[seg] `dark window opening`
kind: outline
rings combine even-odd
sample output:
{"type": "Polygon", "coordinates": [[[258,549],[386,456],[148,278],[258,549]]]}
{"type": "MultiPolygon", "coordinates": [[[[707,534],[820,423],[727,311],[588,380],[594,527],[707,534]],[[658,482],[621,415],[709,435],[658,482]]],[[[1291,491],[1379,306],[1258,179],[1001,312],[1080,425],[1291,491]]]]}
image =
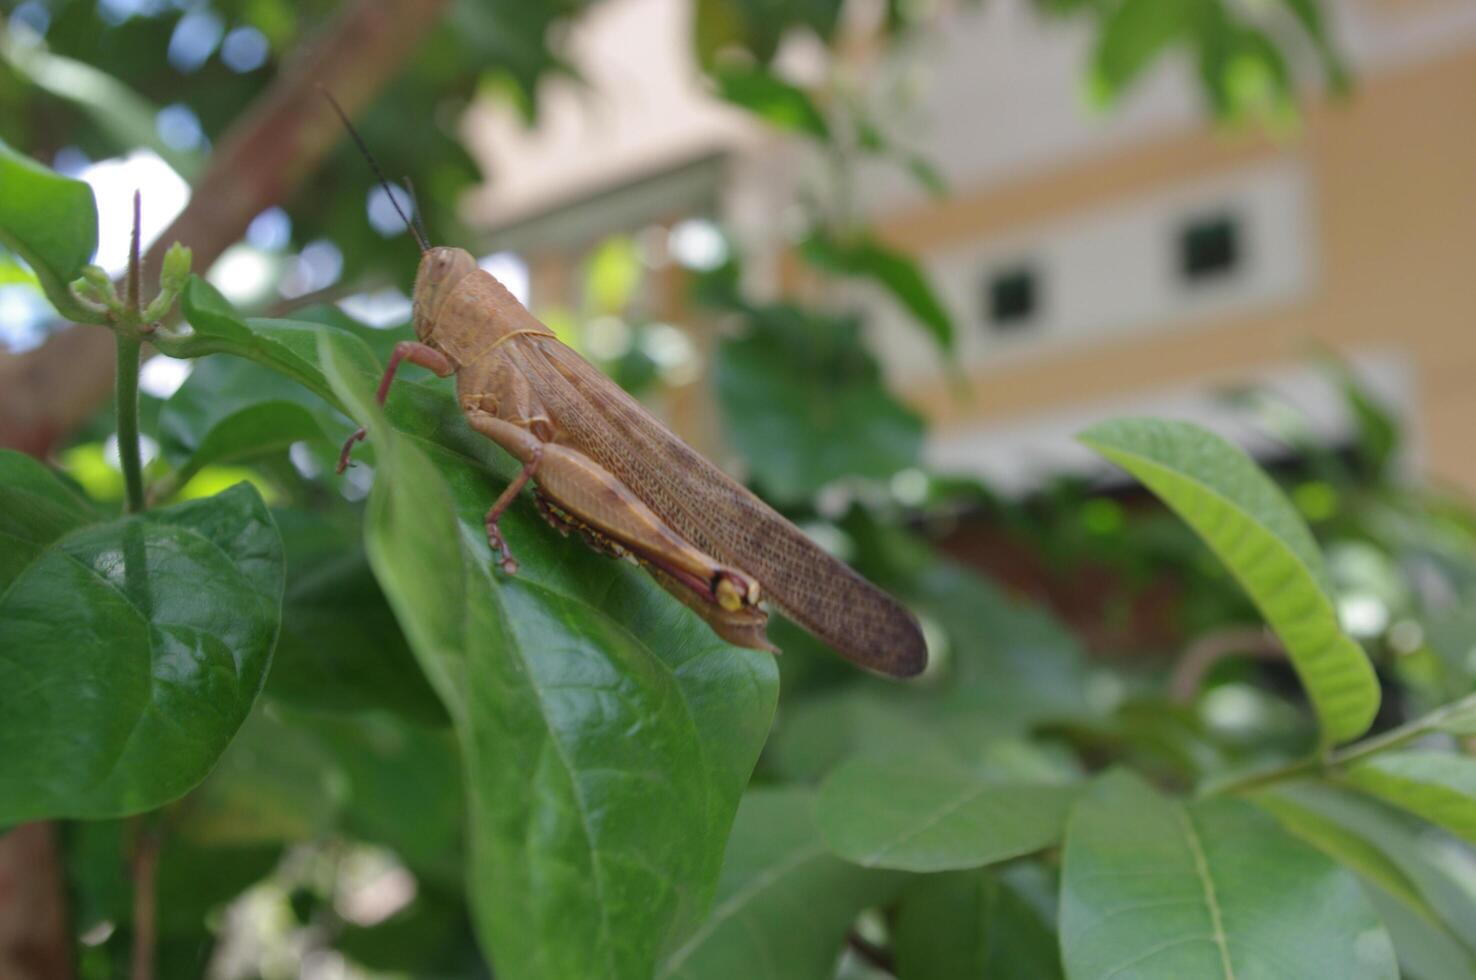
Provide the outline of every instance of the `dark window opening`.
{"type": "Polygon", "coordinates": [[[1181,230],[1179,242],[1179,264],[1181,277],[1191,284],[1223,277],[1235,272],[1241,264],[1242,246],[1239,221],[1233,216],[1221,214],[1193,220],[1181,230]]]}
{"type": "Polygon", "coordinates": [[[1028,325],[1034,318],[1039,306],[1039,291],[1036,271],[1031,268],[1022,266],[999,271],[987,279],[986,298],[990,322],[999,330],[1014,330],[1028,325]]]}

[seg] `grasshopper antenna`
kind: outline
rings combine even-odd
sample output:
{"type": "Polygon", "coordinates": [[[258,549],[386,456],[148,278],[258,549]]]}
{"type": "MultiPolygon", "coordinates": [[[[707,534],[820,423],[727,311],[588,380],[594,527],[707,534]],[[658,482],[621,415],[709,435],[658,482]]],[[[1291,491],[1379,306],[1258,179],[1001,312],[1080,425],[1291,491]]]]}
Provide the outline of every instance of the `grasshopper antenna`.
{"type": "Polygon", "coordinates": [[[371,152],[349,119],[345,111],[327,88],[319,85],[319,89],[335,111],[349,134],[368,163],[373,173],[389,198],[391,204],[415,239],[423,254],[431,249],[428,240],[419,224],[411,220],[400,206],[392,188],[371,152]]]}
{"type": "Polygon", "coordinates": [[[412,204],[412,214],[418,234],[418,240],[424,243],[428,240],[423,222],[423,214],[414,185],[408,173],[403,178],[410,195],[412,204]]]}

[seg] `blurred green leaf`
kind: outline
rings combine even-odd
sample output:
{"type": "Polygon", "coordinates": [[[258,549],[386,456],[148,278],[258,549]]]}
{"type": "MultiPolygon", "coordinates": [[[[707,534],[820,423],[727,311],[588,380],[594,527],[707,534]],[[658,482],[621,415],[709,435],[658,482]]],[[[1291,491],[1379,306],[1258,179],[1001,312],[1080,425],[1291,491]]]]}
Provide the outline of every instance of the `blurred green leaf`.
{"type": "Polygon", "coordinates": [[[0,770],[0,819],[119,816],[150,809],[180,796],[205,776],[249,712],[268,670],[278,625],[283,577],[280,536],[255,490],[244,484],[213,497],[104,523],[90,523],[85,505],[34,461],[13,452],[0,453],[0,530],[10,542],[0,584],[0,672],[0,756],[11,761],[0,770]]]}
{"type": "Polygon", "coordinates": [[[1192,424],[1144,419],[1124,419],[1101,424],[1083,433],[1080,440],[1133,474],[1195,529],[1243,586],[1286,647],[1320,721],[1325,745],[1353,739],[1367,731],[1379,707],[1380,689],[1369,660],[1359,645],[1342,632],[1318,548],[1295,510],[1266,475],[1243,452],[1219,437],[1192,424]]]}
{"type": "Polygon", "coordinates": [[[1452,754],[1427,751],[1384,752],[1350,768],[1344,778],[1355,787],[1411,812],[1471,842],[1476,842],[1476,759],[1452,754]]]}
{"type": "Polygon", "coordinates": [[[239,359],[216,356],[198,360],[189,378],[160,408],[158,432],[162,454],[177,467],[171,481],[179,488],[205,466],[235,463],[286,450],[293,442],[326,438],[336,416],[323,402],[286,377],[239,359]]]}
{"type": "Polygon", "coordinates": [[[1476,972],[1476,953],[1470,937],[1476,936],[1476,891],[1471,884],[1476,874],[1476,856],[1413,816],[1358,793],[1324,784],[1297,783],[1255,797],[1281,820],[1290,807],[1297,814],[1287,828],[1365,876],[1371,896],[1393,937],[1399,958],[1411,974],[1423,978],[1465,978],[1476,972]],[[1416,892],[1412,900],[1400,879],[1416,892]],[[1357,851],[1372,852],[1374,862],[1357,851]]]}
{"type": "Polygon", "coordinates": [[[896,921],[894,942],[899,980],[954,980],[961,977],[1029,978],[1033,980],[1056,980],[1063,976],[1054,928],[1002,878],[990,872],[980,870],[932,875],[918,878],[903,891],[896,921]]]}
{"type": "Polygon", "coordinates": [[[527,508],[515,507],[505,519],[504,534],[524,565],[517,578],[494,577],[482,522],[494,492],[488,472],[459,454],[389,428],[372,405],[372,385],[339,369],[331,335],[324,334],[323,358],[338,393],[368,425],[381,460],[366,522],[369,558],[423,666],[453,719],[462,744],[472,829],[472,886],[480,933],[501,975],[550,977],[649,974],[662,944],[700,919],[717,878],[725,835],[769,724],[776,691],[772,657],[723,645],[696,617],[639,573],[552,534],[527,508]]]}
{"type": "Polygon", "coordinates": [[[1131,975],[1142,978],[1232,977],[1302,978],[1306,977],[1397,978],[1392,944],[1354,877],[1322,854],[1284,833],[1270,816],[1239,800],[1215,799],[1186,804],[1164,798],[1136,777],[1119,772],[1104,776],[1075,806],[1067,827],[1061,895],[1061,944],[1067,973],[1075,980],[1131,975]]]}
{"type": "Polygon", "coordinates": [[[1388,893],[1434,920],[1434,914],[1428,907],[1416,886],[1399,866],[1380,850],[1376,843],[1361,836],[1321,813],[1300,803],[1288,795],[1268,793],[1256,797],[1254,801],[1275,816],[1284,828],[1378,885],[1388,893]]]}
{"type": "Polygon", "coordinates": [[[75,923],[82,933],[108,922],[125,935],[133,926],[133,860],[143,842],[141,830],[157,834],[156,928],[162,936],[192,936],[203,930],[207,919],[246,888],[269,874],[282,854],[281,846],[202,847],[168,829],[132,820],[73,821],[64,828],[63,843],[70,878],[69,889],[75,923]],[[211,869],[209,874],[200,874],[202,866],[211,869]]]}
{"type": "Polygon", "coordinates": [[[370,570],[357,530],[307,511],[278,511],[275,515],[286,545],[287,581],[283,603],[282,628],[267,689],[271,696],[301,709],[339,713],[385,709],[422,724],[441,725],[448,723],[444,708],[428,684],[370,570]]]}
{"type": "Polygon", "coordinates": [[[20,43],[12,37],[0,36],[0,57],[22,76],[41,89],[70,103],[93,119],[100,130],[109,138],[116,153],[123,154],[140,147],[148,147],[189,183],[194,181],[203,163],[200,154],[175,149],[159,137],[157,123],[158,107],[115,77],[85,62],[50,53],[44,46],[20,43]]]}
{"type": "Polygon", "coordinates": [[[819,268],[854,277],[869,279],[884,289],[923,326],[940,348],[952,352],[955,344],[955,333],[952,319],[916,261],[905,254],[884,245],[872,238],[863,236],[842,241],[822,234],[811,237],[800,245],[801,254],[819,268]]]}
{"type": "Polygon", "coordinates": [[[388,846],[421,878],[429,877],[448,887],[464,887],[466,797],[462,785],[462,763],[454,735],[446,729],[426,729],[379,711],[341,716],[303,716],[296,719],[332,757],[343,776],[345,792],[340,825],[353,838],[388,846]]]}
{"type": "Polygon", "coordinates": [[[713,909],[707,920],[667,955],[655,976],[696,980],[739,976],[753,980],[809,980],[830,975],[849,930],[859,912],[889,899],[900,883],[899,876],[856,868],[829,855],[815,830],[813,793],[800,789],[757,789],[744,795],[730,839],[713,909]]]}
{"type": "Polygon", "coordinates": [[[784,704],[766,756],[778,777],[791,782],[816,782],[839,762],[854,756],[881,757],[896,755],[919,757],[950,755],[951,748],[944,733],[931,723],[927,713],[908,709],[916,707],[873,690],[847,688],[837,692],[809,698],[795,705],[784,704]]]}
{"type": "Polygon", "coordinates": [[[198,847],[242,847],[292,843],[326,833],[335,827],[343,807],[343,780],[332,757],[313,732],[267,703],[259,703],[205,781],[179,806],[184,819],[177,828],[177,835],[198,847]]]}
{"type": "Polygon", "coordinates": [[[1092,95],[1103,103],[1114,100],[1167,48],[1188,35],[1194,23],[1196,9],[1203,5],[1189,2],[1162,3],[1157,0],[1121,0],[1112,5],[1100,28],[1092,61],[1092,95]]]}
{"type": "Polygon", "coordinates": [[[723,65],[710,72],[720,97],[751,112],[775,128],[824,141],[830,138],[829,126],[823,114],[805,91],[787,82],[770,70],[760,65],[723,65]]]}
{"type": "Polygon", "coordinates": [[[599,244],[590,257],[586,267],[585,290],[589,308],[596,314],[612,314],[625,311],[635,297],[642,278],[643,270],[635,244],[629,236],[619,235],[609,237],[599,244]]]}
{"type": "Polygon", "coordinates": [[[378,974],[398,974],[420,977],[476,977],[485,968],[477,955],[466,906],[458,894],[422,886],[408,907],[382,923],[369,927],[347,925],[335,939],[334,947],[357,964],[378,974]]]}
{"type": "Polygon", "coordinates": [[[1059,840],[1075,789],[1070,787],[1001,781],[974,770],[929,759],[892,759],[858,759],[835,770],[820,787],[817,812],[819,827],[826,844],[836,855],[861,865],[917,872],[959,870],[1000,862],[1051,846],[1059,840]]]}
{"type": "Polygon", "coordinates": [[[745,336],[724,341],[719,351],[715,381],[727,439],[745,457],[757,481],[778,501],[808,499],[824,485],[847,476],[885,478],[915,463],[922,444],[923,421],[885,391],[876,362],[860,343],[858,323],[854,319],[826,317],[785,305],[755,310],[745,336]]]}
{"type": "Polygon", "coordinates": [[[70,293],[69,284],[76,279],[97,250],[97,211],[91,188],[85,183],[56,174],[0,141],[0,242],[24,259],[35,273],[52,305],[65,317],[83,322],[98,323],[101,317],[81,306],[70,293]]]}

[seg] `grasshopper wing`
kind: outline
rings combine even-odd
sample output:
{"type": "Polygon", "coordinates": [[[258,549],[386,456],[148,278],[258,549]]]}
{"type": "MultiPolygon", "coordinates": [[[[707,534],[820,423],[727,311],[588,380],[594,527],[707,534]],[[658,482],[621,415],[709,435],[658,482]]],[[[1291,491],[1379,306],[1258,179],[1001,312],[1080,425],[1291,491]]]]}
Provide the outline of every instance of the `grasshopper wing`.
{"type": "Polygon", "coordinates": [[[916,619],[901,604],[819,547],[798,528],[679,439],[642,406],[571,349],[556,340],[540,337],[521,347],[514,355],[556,423],[557,438],[594,458],[682,536],[713,557],[754,577],[774,604],[803,627],[858,665],[897,677],[915,676],[927,665],[926,647],[916,619]]]}

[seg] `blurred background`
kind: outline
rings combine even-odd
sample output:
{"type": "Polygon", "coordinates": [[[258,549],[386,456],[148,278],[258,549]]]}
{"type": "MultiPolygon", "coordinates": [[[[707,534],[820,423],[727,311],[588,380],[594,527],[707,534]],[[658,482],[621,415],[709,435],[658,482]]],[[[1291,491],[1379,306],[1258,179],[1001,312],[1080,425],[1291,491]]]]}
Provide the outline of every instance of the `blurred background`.
{"type": "MultiPolygon", "coordinates": [[[[1462,0],[1146,2],[1139,0],[349,0],[4,0],[0,45],[0,139],[96,189],[102,266],[123,269],[132,189],[142,190],[144,244],[190,243],[200,272],[245,312],[333,321],[388,346],[405,335],[417,250],[391,203],[417,201],[432,241],[465,247],[546,322],[693,443],[921,612],[959,729],[1036,730],[1048,718],[1057,744],[1101,744],[1182,779],[1252,747],[1234,731],[1295,741],[1310,730],[1284,707],[1296,692],[1249,604],[1181,527],[1073,440],[1090,423],[1121,414],[1189,418],[1229,436],[1275,472],[1327,548],[1345,627],[1370,646],[1393,696],[1384,723],[1471,687],[1476,626],[1462,604],[1472,589],[1476,319],[1476,6],[1462,0]],[[382,190],[315,92],[320,82],[344,101],[393,184],[382,190]],[[1138,697],[1192,712],[1144,718],[1138,697]],[[1000,597],[1039,602],[1027,616],[1000,597]]],[[[314,713],[312,750],[339,782],[367,795],[362,753],[448,752],[427,690],[390,678],[323,704],[352,667],[314,657],[327,644],[402,643],[363,562],[343,521],[367,492],[367,467],[343,485],[323,477],[344,421],[192,472],[177,469],[227,407],[266,396],[307,400],[249,365],[153,358],[143,369],[151,464],[185,497],[251,478],[283,512],[291,561],[283,643],[268,690],[285,708],[261,727],[314,713]]],[[[214,843],[266,848],[229,886],[241,890],[275,867],[275,891],[234,901],[233,947],[212,918],[209,958],[218,976],[340,976],[385,966],[368,940],[353,954],[338,940],[405,913],[421,881],[422,915],[470,949],[449,850],[407,854],[388,817],[324,829],[316,816],[261,835],[220,824],[214,843]]],[[[122,498],[111,435],[112,340],[56,322],[27,268],[0,250],[0,443],[58,460],[98,501],[122,498]]],[[[838,669],[793,629],[782,633],[785,702],[759,780],[813,780],[879,717],[916,708],[838,669]]],[[[121,913],[79,884],[94,905],[87,942],[104,950],[121,913]]],[[[124,848],[79,830],[61,847],[124,848]]],[[[248,754],[233,771],[281,771],[248,754]]]]}

